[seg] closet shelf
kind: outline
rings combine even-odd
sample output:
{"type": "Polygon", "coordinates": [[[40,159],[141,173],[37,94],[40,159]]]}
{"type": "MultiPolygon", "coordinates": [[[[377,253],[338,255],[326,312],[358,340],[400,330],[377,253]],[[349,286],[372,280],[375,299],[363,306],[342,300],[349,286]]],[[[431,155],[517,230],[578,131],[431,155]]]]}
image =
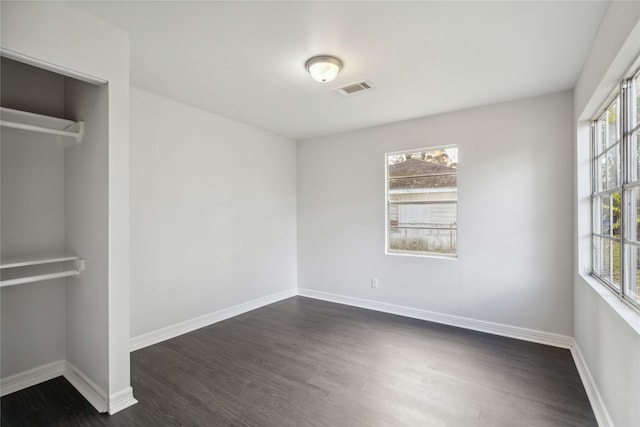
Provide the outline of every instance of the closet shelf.
{"type": "Polygon", "coordinates": [[[4,127],[43,133],[62,137],[71,138],[72,144],[66,143],[66,146],[81,142],[84,135],[84,124],[82,121],[76,122],[70,120],[52,117],[8,108],[4,107],[0,107],[0,126],[4,127]]]}
{"type": "Polygon", "coordinates": [[[49,264],[69,262],[74,262],[74,268],[60,271],[18,277],[4,280],[0,280],[0,287],[5,287],[40,281],[65,277],[78,276],[84,270],[85,262],[82,258],[74,254],[57,254],[48,256],[32,257],[8,258],[0,260],[0,269],[5,270],[13,268],[25,267],[49,264]]]}

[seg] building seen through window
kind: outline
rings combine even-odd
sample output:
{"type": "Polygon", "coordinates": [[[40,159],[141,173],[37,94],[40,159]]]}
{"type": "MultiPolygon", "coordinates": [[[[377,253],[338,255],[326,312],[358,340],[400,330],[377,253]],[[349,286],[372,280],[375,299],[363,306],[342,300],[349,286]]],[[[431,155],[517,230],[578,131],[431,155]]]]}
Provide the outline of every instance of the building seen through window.
{"type": "Polygon", "coordinates": [[[429,254],[451,256],[457,256],[457,167],[458,149],[454,146],[447,146],[386,154],[387,176],[386,188],[387,200],[387,253],[429,254]]]}

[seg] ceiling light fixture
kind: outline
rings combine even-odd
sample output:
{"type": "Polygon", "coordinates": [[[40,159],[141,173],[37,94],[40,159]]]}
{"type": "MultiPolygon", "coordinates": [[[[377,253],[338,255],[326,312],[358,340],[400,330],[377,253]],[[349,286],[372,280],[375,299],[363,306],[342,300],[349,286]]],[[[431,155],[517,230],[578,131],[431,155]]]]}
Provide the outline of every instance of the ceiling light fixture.
{"type": "Polygon", "coordinates": [[[310,58],[306,63],[305,66],[312,78],[317,81],[323,83],[331,81],[335,78],[341,69],[343,64],[338,58],[331,56],[318,56],[310,58]]]}

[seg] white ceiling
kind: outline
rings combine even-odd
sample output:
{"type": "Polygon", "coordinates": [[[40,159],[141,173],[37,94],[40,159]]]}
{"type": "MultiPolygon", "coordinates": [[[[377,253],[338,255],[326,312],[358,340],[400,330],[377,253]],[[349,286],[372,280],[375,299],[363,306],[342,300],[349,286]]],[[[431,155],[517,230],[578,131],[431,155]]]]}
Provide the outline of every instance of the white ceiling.
{"type": "Polygon", "coordinates": [[[299,140],[471,107],[571,89],[575,83],[607,7],[603,1],[459,2],[185,2],[125,2],[73,2],[78,7],[124,29],[131,35],[131,81],[133,85],[203,109],[299,140]],[[313,81],[303,67],[307,58],[320,54],[330,54],[340,57],[345,67],[334,82],[323,84],[313,81]],[[333,88],[365,79],[370,81],[375,89],[341,98],[332,92],[333,88]]]}

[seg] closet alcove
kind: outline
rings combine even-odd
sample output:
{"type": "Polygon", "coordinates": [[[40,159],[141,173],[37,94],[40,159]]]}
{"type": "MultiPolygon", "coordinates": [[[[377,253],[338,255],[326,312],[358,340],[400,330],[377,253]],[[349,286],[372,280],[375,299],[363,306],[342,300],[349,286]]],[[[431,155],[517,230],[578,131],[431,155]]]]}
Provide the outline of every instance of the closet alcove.
{"type": "Polygon", "coordinates": [[[108,384],[108,166],[108,85],[94,85],[4,57],[0,61],[0,118],[2,122],[0,129],[0,256],[1,260],[0,279],[0,336],[2,396],[24,387],[21,375],[31,384],[38,381],[38,376],[24,374],[43,370],[42,380],[62,374],[100,411],[106,411],[108,392],[96,384],[108,384]]]}

